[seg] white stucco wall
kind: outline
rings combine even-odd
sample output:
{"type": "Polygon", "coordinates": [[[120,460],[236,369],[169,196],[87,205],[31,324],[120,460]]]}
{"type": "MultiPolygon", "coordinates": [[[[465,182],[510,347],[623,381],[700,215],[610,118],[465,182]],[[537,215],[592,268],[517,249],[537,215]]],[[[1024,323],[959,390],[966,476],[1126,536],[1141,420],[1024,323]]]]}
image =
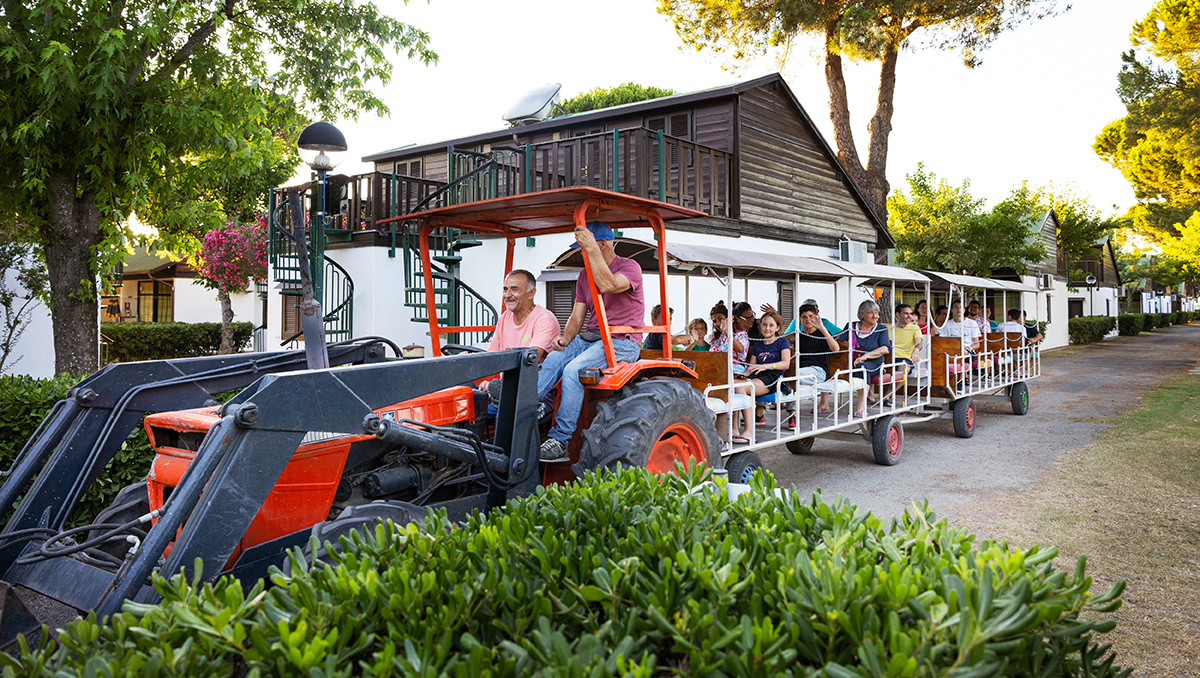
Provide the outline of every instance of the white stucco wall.
{"type": "MultiPolygon", "coordinates": [[[[20,336],[3,368],[3,373],[13,375],[28,375],[37,378],[46,378],[54,376],[55,366],[55,355],[52,322],[49,310],[42,302],[34,302],[29,309],[29,324],[20,336]]],[[[15,273],[9,271],[6,282],[9,289],[23,295],[25,291],[16,279],[15,273]]]]}
{"type": "MultiPolygon", "coordinates": [[[[221,306],[217,296],[217,291],[203,286],[198,279],[179,278],[174,280],[174,321],[190,323],[209,322],[221,322],[221,306]]],[[[253,322],[255,318],[255,307],[256,295],[250,292],[231,295],[231,304],[235,322],[253,322]]],[[[136,309],[136,291],[134,300],[136,309]]]]}

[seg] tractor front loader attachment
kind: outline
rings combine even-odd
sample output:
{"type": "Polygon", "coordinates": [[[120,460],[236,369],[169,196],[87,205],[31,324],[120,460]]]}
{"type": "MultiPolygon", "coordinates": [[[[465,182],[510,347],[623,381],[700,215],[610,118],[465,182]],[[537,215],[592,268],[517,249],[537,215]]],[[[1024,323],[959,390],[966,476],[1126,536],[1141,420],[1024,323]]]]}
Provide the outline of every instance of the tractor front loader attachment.
{"type": "MultiPolygon", "coordinates": [[[[95,610],[100,618],[119,612],[126,599],[152,603],[158,596],[148,582],[154,570],[166,577],[183,571],[194,577],[193,563],[200,558],[205,581],[217,578],[230,564],[239,542],[307,433],[396,435],[372,410],[496,374],[503,374],[503,389],[494,442],[485,446],[462,435],[439,436],[437,430],[419,432],[443,439],[428,441],[428,452],[461,458],[465,451],[476,451],[489,480],[487,492],[428,505],[459,515],[500,505],[510,498],[531,493],[537,485],[537,356],[534,350],[471,354],[433,360],[384,360],[381,343],[330,347],[330,363],[363,363],[334,369],[263,374],[276,361],[294,370],[304,365],[303,353],[228,357],[113,365],[81,383],[50,417],[16,463],[0,494],[9,505],[25,492],[15,513],[0,533],[0,579],[81,611],[95,610]],[[112,457],[127,434],[146,412],[201,406],[214,393],[244,385],[248,375],[257,369],[257,380],[220,409],[221,420],[208,431],[186,471],[140,539],[119,564],[106,567],[82,555],[47,557],[47,530],[61,530],[74,504],[112,457]]],[[[256,547],[254,557],[282,565],[286,547],[306,541],[302,536],[256,547]]],[[[11,625],[0,623],[7,636],[11,625]]]]}

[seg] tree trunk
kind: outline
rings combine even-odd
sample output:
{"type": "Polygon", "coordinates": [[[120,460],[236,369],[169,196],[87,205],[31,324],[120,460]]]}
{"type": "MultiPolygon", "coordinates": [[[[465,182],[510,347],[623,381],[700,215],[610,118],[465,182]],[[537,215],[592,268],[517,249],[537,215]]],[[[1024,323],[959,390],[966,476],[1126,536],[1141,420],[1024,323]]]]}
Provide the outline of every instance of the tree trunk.
{"type": "Polygon", "coordinates": [[[94,270],[91,259],[100,241],[100,213],[93,197],[87,194],[79,196],[77,178],[67,173],[55,173],[47,177],[46,184],[51,197],[48,221],[39,230],[46,244],[44,248],[50,286],[56,373],[78,375],[93,372],[98,368],[98,304],[94,270]]]}
{"type": "Polygon", "coordinates": [[[232,309],[231,301],[229,292],[224,289],[220,289],[218,293],[222,313],[221,318],[221,344],[219,352],[220,355],[227,355],[235,353],[233,330],[234,313],[232,309]]]}
{"type": "Polygon", "coordinates": [[[839,160],[849,174],[849,178],[863,195],[872,210],[877,202],[871,193],[873,184],[862,164],[855,145],[840,51],[840,40],[837,20],[835,20],[826,25],[825,72],[830,99],[830,117],[833,125],[835,141],[839,160]]]}
{"type": "Polygon", "coordinates": [[[896,78],[896,67],[899,49],[899,42],[889,46],[882,59],[876,109],[874,115],[868,125],[869,139],[867,178],[871,183],[871,196],[864,196],[873,201],[872,207],[885,225],[887,220],[887,208],[886,203],[890,188],[886,173],[889,135],[892,129],[893,104],[896,78]]]}

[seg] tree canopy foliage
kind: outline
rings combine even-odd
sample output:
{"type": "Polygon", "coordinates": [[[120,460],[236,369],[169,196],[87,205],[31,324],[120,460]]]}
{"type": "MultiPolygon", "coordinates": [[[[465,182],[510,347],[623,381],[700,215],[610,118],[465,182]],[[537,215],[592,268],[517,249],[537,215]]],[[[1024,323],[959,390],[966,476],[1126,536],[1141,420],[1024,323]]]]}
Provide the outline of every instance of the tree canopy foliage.
{"type": "Polygon", "coordinates": [[[676,90],[638,84],[629,82],[609,88],[596,88],[565,100],[556,108],[556,115],[567,115],[670,96],[677,94],[676,90]]]}
{"type": "Polygon", "coordinates": [[[826,79],[830,95],[830,114],[840,161],[876,213],[883,219],[890,187],[886,177],[886,163],[893,110],[897,59],[902,48],[931,47],[958,51],[969,68],[981,64],[980,52],[1005,31],[1026,20],[1041,18],[1054,11],[1055,0],[934,0],[915,3],[907,0],[686,0],[659,0],[659,12],[669,18],[684,45],[725,55],[734,64],[773,50],[785,61],[794,42],[806,34],[823,40],[826,79]],[[878,96],[874,114],[868,125],[867,164],[862,163],[852,132],[842,57],[881,62],[878,96]]]}
{"type": "Polygon", "coordinates": [[[106,3],[0,0],[0,160],[7,170],[0,179],[0,215],[27,230],[40,245],[49,274],[58,371],[82,372],[96,368],[96,276],[122,236],[123,220],[135,211],[168,236],[181,233],[196,235],[222,222],[225,212],[245,212],[263,188],[289,175],[296,162],[291,150],[303,115],[310,113],[326,117],[351,116],[362,110],[386,113],[386,107],[372,89],[391,79],[393,51],[430,64],[435,58],[426,33],[382,13],[373,3],[356,0],[118,0],[106,3]]]}
{"type": "Polygon", "coordinates": [[[985,209],[984,201],[971,195],[969,179],[955,186],[927,171],[922,163],[907,176],[908,190],[895,189],[888,201],[889,225],[897,246],[898,261],[911,268],[987,276],[995,268],[1012,268],[1024,274],[1028,263],[1046,258],[1045,248],[1032,230],[1034,221],[1042,212],[1028,212],[1023,195],[1010,198],[990,210],[985,209]]]}
{"type": "Polygon", "coordinates": [[[1131,271],[1139,277],[1153,277],[1158,283],[1169,285],[1200,279],[1200,3],[1195,0],[1160,0],[1132,30],[1133,49],[1123,54],[1117,90],[1126,107],[1127,115],[1109,124],[1098,134],[1093,148],[1099,156],[1122,172],[1133,188],[1139,201],[1126,215],[1126,221],[1133,228],[1157,241],[1157,247],[1136,248],[1129,256],[1131,271]]]}

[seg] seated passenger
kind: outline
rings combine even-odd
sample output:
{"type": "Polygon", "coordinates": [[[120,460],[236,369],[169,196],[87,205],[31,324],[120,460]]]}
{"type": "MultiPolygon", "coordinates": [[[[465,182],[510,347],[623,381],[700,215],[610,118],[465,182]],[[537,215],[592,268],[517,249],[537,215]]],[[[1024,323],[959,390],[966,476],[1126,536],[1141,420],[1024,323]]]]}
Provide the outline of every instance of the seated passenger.
{"type": "Polygon", "coordinates": [[[929,331],[928,324],[929,326],[928,304],[927,300],[923,299],[915,305],[915,321],[918,325],[924,334],[928,335],[929,331]]]}
{"type": "MultiPolygon", "coordinates": [[[[799,335],[797,347],[797,375],[811,375],[815,381],[799,380],[800,385],[815,385],[827,380],[829,368],[829,355],[838,353],[840,349],[836,340],[822,321],[817,306],[806,303],[799,308],[799,318],[803,332],[799,335]]],[[[822,391],[819,395],[818,412],[822,414],[830,413],[829,393],[822,391]]]]}
{"type": "Polygon", "coordinates": [[[940,327],[938,332],[939,336],[956,337],[961,338],[963,346],[972,354],[976,353],[979,348],[982,338],[978,323],[970,319],[964,319],[962,311],[962,307],[960,301],[954,301],[950,308],[950,317],[940,327]]]}
{"type": "MultiPolygon", "coordinates": [[[[858,313],[859,323],[853,323],[836,338],[848,342],[853,360],[850,366],[851,370],[865,370],[865,376],[868,381],[864,388],[855,409],[855,416],[864,417],[866,405],[875,403],[868,400],[868,394],[872,389],[871,378],[882,375],[884,358],[892,351],[887,329],[879,323],[879,305],[870,299],[859,304],[858,313]]],[[[888,407],[892,406],[891,398],[885,398],[883,404],[888,407]]]]}
{"type": "MultiPolygon", "coordinates": [[[[835,335],[843,329],[838,327],[837,325],[824,317],[820,317],[819,306],[815,299],[810,298],[803,301],[800,307],[808,306],[812,306],[814,311],[820,318],[822,324],[831,335],[835,335]]],[[[789,324],[787,328],[784,332],[785,335],[789,335],[795,332],[797,320],[794,318],[789,324]]],[[[767,304],[763,304],[763,311],[774,311],[774,308],[767,304]]]]}
{"type": "Polygon", "coordinates": [[[1028,344],[1034,346],[1040,344],[1044,337],[1040,330],[1040,326],[1038,322],[1029,323],[1026,312],[1022,312],[1021,316],[1021,320],[1024,324],[1028,344]]]}
{"type": "Polygon", "coordinates": [[[998,326],[997,331],[1003,333],[1018,333],[1022,335],[1023,341],[1026,336],[1026,329],[1021,320],[1022,312],[1018,309],[1013,308],[1007,312],[1007,321],[998,326]]]}
{"type": "MultiPolygon", "coordinates": [[[[607,366],[605,346],[599,335],[599,318],[596,312],[586,269],[581,271],[576,281],[575,302],[563,333],[552,341],[550,354],[543,363],[538,376],[538,398],[546,398],[561,379],[559,402],[554,418],[554,425],[540,449],[540,460],[549,463],[569,462],[567,446],[574,434],[583,405],[585,391],[578,374],[582,368],[607,366]]],[[[591,267],[592,281],[601,295],[609,322],[615,326],[638,327],[645,317],[641,267],[633,260],[616,255],[613,242],[614,233],[606,223],[596,221],[575,227],[574,234],[576,241],[571,248],[581,248],[591,267]]],[[[641,333],[612,334],[611,344],[617,361],[636,362],[640,356],[641,333]]]]}
{"type": "Polygon", "coordinates": [[[729,313],[723,301],[719,301],[710,311],[710,319],[713,325],[713,329],[708,339],[710,346],[709,350],[715,352],[729,352],[731,339],[733,356],[735,365],[744,363],[748,352],[749,338],[747,332],[739,329],[730,337],[729,313]]]}
{"type": "MultiPolygon", "coordinates": [[[[673,309],[668,308],[668,316],[664,322],[661,312],[661,303],[652,307],[650,314],[650,325],[655,326],[666,325],[669,331],[671,319],[673,316],[673,309]]],[[[656,332],[648,332],[642,344],[642,349],[653,350],[663,350],[663,334],[656,332]]],[[[677,345],[686,344],[690,339],[689,334],[672,335],[672,344],[677,345]]]]}
{"type": "Polygon", "coordinates": [[[691,351],[708,351],[710,347],[706,339],[708,328],[707,324],[703,318],[694,318],[688,325],[688,334],[690,339],[684,350],[691,351]]]}
{"type": "Polygon", "coordinates": [[[921,328],[915,323],[916,315],[913,311],[912,307],[906,304],[898,304],[895,309],[896,322],[891,331],[891,336],[895,352],[896,362],[902,365],[901,370],[897,379],[903,381],[906,377],[908,368],[913,365],[912,355],[919,352],[923,344],[923,334],[921,328]]]}
{"type": "Polygon", "coordinates": [[[936,335],[940,334],[940,329],[946,321],[948,316],[948,307],[944,305],[938,305],[936,308],[933,321],[933,334],[936,335]]]}
{"type": "MultiPolygon", "coordinates": [[[[505,277],[502,298],[503,309],[487,351],[501,351],[515,348],[532,347],[537,349],[539,361],[543,360],[551,348],[551,342],[558,336],[560,328],[557,318],[549,310],[534,303],[536,292],[536,280],[530,271],[515,269],[505,277]]],[[[501,379],[481,381],[480,386],[488,392],[494,404],[498,403],[501,379]]]]}

